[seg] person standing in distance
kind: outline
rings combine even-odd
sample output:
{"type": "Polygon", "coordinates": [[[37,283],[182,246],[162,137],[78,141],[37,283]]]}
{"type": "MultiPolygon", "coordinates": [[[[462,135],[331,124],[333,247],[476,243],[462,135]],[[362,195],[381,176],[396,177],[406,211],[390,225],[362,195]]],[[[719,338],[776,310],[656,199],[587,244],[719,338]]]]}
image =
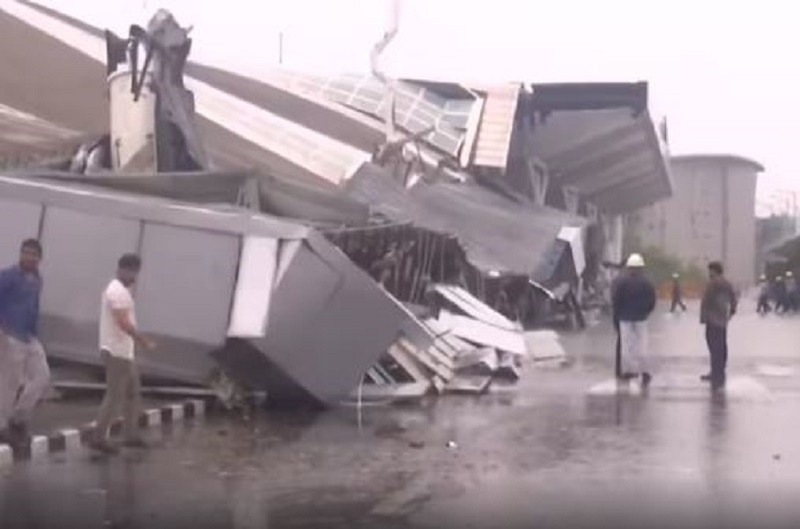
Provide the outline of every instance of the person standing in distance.
{"type": "Polygon", "coordinates": [[[710,373],[703,375],[700,379],[712,382],[712,388],[719,388],[725,385],[727,359],[728,355],[727,332],[728,323],[737,310],[737,296],[731,283],[725,278],[723,265],[719,262],[713,262],[708,265],[709,279],[701,304],[701,324],[705,325],[706,340],[710,355],[710,373]]]}
{"type": "Polygon", "coordinates": [[[108,285],[102,294],[99,327],[99,346],[106,370],[106,392],[99,410],[96,427],[90,446],[95,449],[107,453],[113,453],[117,449],[108,442],[109,426],[121,409],[124,417],[123,430],[123,442],[125,446],[142,448],[147,447],[140,434],[138,421],[140,408],[140,379],[135,357],[135,349],[137,344],[151,350],[155,347],[151,340],[140,333],[137,327],[135,305],[131,289],[137,280],[141,265],[141,259],[135,254],[125,254],[118,261],[117,275],[108,285]]]}
{"type": "Polygon", "coordinates": [[[770,312],[771,310],[770,300],[771,290],[771,285],[765,274],[760,277],[758,288],[759,288],[757,306],[757,313],[762,315],[770,312]]]}
{"type": "Polygon", "coordinates": [[[656,306],[656,291],[654,285],[644,274],[645,261],[640,254],[631,254],[627,262],[627,274],[620,280],[614,292],[613,303],[615,313],[619,322],[622,354],[623,370],[622,379],[629,380],[641,374],[642,386],[648,386],[652,378],[652,371],[649,358],[649,337],[647,320],[656,306]]]}
{"type": "Polygon", "coordinates": [[[45,351],[37,336],[42,279],[39,272],[39,266],[42,256],[42,246],[37,239],[29,239],[22,242],[18,264],[0,271],[0,442],[22,443],[29,437],[28,424],[35,407],[45,392],[50,380],[50,373],[45,351]]]}
{"type": "Polygon", "coordinates": [[[678,273],[674,273],[672,277],[671,294],[671,307],[670,312],[674,313],[679,306],[684,313],[688,309],[683,301],[682,290],[682,286],[680,280],[680,276],[678,273]]]}

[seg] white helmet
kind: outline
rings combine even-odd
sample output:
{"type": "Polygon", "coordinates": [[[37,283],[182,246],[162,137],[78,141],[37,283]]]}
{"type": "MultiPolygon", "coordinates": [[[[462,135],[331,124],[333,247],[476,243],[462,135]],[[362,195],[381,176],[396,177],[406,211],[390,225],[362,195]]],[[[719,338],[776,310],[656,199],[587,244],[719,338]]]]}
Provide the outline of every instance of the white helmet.
{"type": "Polygon", "coordinates": [[[645,262],[642,256],[638,253],[634,253],[629,256],[627,261],[626,266],[630,268],[641,268],[645,267],[645,262]]]}

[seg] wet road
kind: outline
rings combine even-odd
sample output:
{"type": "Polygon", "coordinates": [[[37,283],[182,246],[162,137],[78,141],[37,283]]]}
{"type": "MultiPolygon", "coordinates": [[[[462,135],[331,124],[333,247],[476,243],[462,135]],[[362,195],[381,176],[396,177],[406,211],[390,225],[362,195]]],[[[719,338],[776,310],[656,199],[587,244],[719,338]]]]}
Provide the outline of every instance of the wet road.
{"type": "Polygon", "coordinates": [[[708,365],[696,312],[679,316],[656,315],[653,322],[653,345],[660,357],[660,370],[649,392],[622,391],[610,384],[611,336],[605,325],[564,339],[572,361],[568,367],[528,368],[520,384],[479,398],[452,396],[410,406],[364,408],[359,430],[355,409],[347,408],[316,416],[270,412],[251,420],[207,417],[204,423],[181,426],[152,438],[157,448],[93,462],[87,452],[55,456],[46,461],[19,465],[0,480],[0,527],[122,527],[156,529],[171,527],[215,528],[338,527],[654,527],[669,521],[685,527],[710,526],[798,527],[800,478],[800,319],[742,315],[731,330],[731,377],[726,394],[713,396],[697,378],[708,365]]]}

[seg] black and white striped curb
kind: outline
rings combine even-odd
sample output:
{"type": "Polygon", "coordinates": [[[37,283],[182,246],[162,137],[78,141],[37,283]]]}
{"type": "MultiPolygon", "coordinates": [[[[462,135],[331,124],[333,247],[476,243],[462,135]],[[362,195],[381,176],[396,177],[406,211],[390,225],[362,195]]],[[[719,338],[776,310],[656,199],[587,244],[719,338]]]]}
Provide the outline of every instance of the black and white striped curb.
{"type": "MultiPolygon", "coordinates": [[[[34,435],[26,445],[14,447],[4,444],[0,444],[0,469],[10,466],[17,460],[29,459],[36,460],[52,453],[79,450],[89,439],[96,423],[92,422],[84,425],[79,429],[63,429],[48,435],[34,435]]],[[[184,402],[145,410],[141,413],[139,420],[140,426],[148,428],[177,423],[191,419],[199,419],[205,416],[206,410],[205,400],[193,399],[184,402]]],[[[121,420],[116,420],[111,428],[112,434],[119,432],[122,425],[121,420]]]]}

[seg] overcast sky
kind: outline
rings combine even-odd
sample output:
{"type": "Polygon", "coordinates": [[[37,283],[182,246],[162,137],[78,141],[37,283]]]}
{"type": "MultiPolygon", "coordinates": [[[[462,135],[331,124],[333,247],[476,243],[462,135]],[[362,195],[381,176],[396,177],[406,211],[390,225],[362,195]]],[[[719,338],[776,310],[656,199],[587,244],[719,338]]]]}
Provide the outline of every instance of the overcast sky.
{"type": "MultiPolygon", "coordinates": [[[[776,189],[800,189],[800,158],[796,155],[800,136],[800,80],[796,57],[800,44],[792,3],[775,0],[724,2],[717,0],[552,0],[546,3],[529,0],[403,0],[399,35],[386,54],[386,69],[394,75],[458,80],[550,82],[565,81],[650,81],[652,115],[668,117],[672,153],[716,152],[738,154],[758,160],[767,167],[759,191],[764,200],[776,189]]],[[[278,32],[284,33],[284,66],[309,71],[367,71],[370,47],[382,33],[388,13],[389,0],[39,0],[43,3],[91,23],[124,33],[132,21],[145,22],[158,7],[169,8],[183,25],[194,25],[193,59],[254,76],[278,63],[278,32]]]]}

